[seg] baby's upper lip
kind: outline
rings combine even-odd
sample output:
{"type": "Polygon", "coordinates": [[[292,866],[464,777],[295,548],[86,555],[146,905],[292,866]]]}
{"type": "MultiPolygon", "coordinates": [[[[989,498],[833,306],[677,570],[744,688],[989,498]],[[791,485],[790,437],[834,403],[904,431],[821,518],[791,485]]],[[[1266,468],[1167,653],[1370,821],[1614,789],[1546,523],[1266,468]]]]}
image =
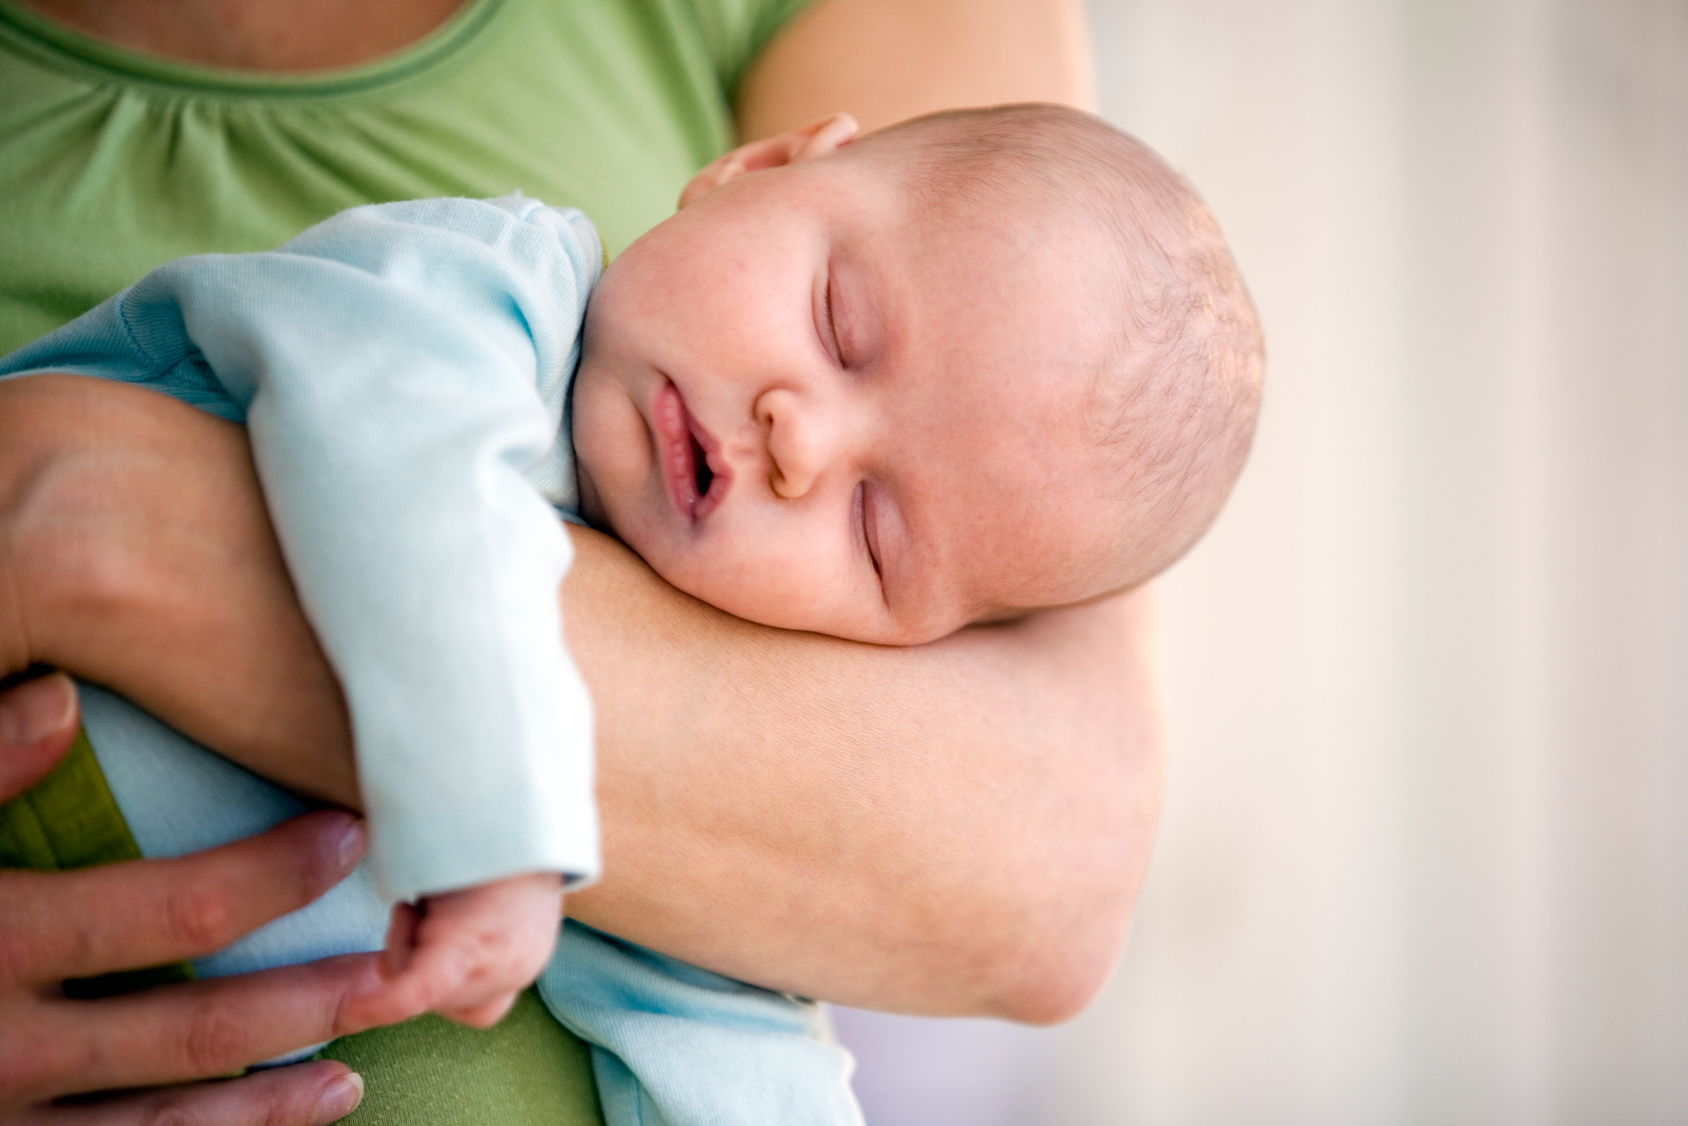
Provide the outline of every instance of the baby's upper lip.
{"type": "Polygon", "coordinates": [[[665,381],[653,396],[651,415],[659,450],[659,459],[667,490],[679,514],[692,523],[700,522],[722,502],[731,480],[730,468],[720,453],[720,444],[689,411],[682,395],[672,381],[665,381]]]}

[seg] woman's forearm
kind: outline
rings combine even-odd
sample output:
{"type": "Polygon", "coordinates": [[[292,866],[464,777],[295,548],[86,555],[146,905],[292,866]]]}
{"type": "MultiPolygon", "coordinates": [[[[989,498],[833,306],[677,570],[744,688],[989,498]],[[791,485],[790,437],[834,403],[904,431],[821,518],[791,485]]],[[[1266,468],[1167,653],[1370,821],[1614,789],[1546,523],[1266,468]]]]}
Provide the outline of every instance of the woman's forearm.
{"type": "Polygon", "coordinates": [[[580,556],[565,588],[566,627],[598,708],[607,875],[600,885],[571,900],[569,911],[586,921],[724,972],[780,989],[868,1006],[932,1013],[987,1013],[1040,1021],[1071,1015],[1100,988],[1118,955],[1151,847],[1161,791],[1161,743],[1148,605],[1142,596],[1044,614],[1010,625],[970,629],[931,646],[885,649],[757,627],[720,614],[668,588],[612,542],[577,540],[580,556]]]}
{"type": "Polygon", "coordinates": [[[243,429],[137,386],[71,376],[41,376],[0,382],[0,646],[6,672],[39,660],[114,687],[196,739],[300,792],[350,806],[359,804],[341,691],[297,603],[263,504],[243,429]]]}
{"type": "MultiPolygon", "coordinates": [[[[565,630],[595,698],[608,878],[568,906],[579,918],[712,968],[794,992],[911,1011],[996,1013],[1035,1021],[1069,1014],[1100,986],[1117,954],[1149,851],[1160,792],[1161,742],[1146,609],[1140,595],[961,633],[933,647],[888,650],[750,625],[672,591],[616,542],[585,532],[564,593],[565,630]]],[[[293,787],[351,805],[356,799],[342,702],[292,597],[238,429],[150,392],[71,376],[0,383],[0,482],[10,619],[0,619],[9,667],[41,659],[108,683],[228,756],[293,787]]]]}

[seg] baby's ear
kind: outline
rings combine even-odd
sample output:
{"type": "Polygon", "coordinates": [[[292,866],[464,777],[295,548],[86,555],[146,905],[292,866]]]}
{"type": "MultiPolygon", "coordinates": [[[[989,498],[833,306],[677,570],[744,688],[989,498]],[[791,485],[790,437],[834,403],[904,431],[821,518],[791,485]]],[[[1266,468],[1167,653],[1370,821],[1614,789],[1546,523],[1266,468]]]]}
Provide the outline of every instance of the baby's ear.
{"type": "Polygon", "coordinates": [[[859,127],[852,116],[841,112],[819,119],[794,130],[738,147],[721,156],[698,172],[681,192],[678,206],[683,209],[706,195],[715,188],[745,173],[774,168],[829,154],[846,145],[856,137],[859,127]]]}

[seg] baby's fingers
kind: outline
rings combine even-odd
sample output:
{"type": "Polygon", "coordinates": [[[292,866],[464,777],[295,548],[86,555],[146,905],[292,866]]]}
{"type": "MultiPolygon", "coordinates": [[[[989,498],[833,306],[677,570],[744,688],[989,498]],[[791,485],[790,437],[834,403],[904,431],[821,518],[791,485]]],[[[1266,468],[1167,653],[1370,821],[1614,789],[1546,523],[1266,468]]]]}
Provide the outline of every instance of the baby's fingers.
{"type": "Polygon", "coordinates": [[[423,941],[406,976],[413,973],[435,984],[428,1008],[444,1017],[476,1027],[490,1027],[508,1011],[518,993],[535,979],[546,963],[552,944],[548,936],[493,947],[460,946],[450,942],[423,941]]]}
{"type": "MultiPolygon", "coordinates": [[[[479,963],[470,951],[449,942],[426,942],[413,949],[395,951],[390,947],[383,957],[383,974],[387,979],[384,989],[356,999],[347,1015],[352,1022],[382,1024],[422,1011],[433,1011],[457,1020],[456,1013],[464,1010],[476,1014],[490,1002],[513,999],[513,993],[532,979],[513,981],[479,963]]],[[[502,1009],[485,1022],[463,1021],[484,1028],[502,1015],[502,1009]]],[[[395,921],[395,932],[403,925],[395,921]]]]}
{"type": "Polygon", "coordinates": [[[478,1028],[491,1025],[507,1011],[516,993],[534,980],[544,968],[557,938],[561,904],[561,879],[554,873],[536,873],[514,877],[429,899],[417,929],[419,970],[431,967],[440,980],[453,973],[458,984],[435,1000],[434,1011],[478,1028]]]}
{"type": "Polygon", "coordinates": [[[476,1027],[490,1026],[508,1010],[516,993],[533,981],[544,967],[556,939],[561,901],[560,878],[554,873],[513,877],[457,892],[431,897],[415,908],[396,907],[382,963],[387,986],[376,995],[361,999],[351,1015],[357,1020],[380,1021],[423,1008],[476,1027]]]}
{"type": "Polygon", "coordinates": [[[468,959],[460,956],[455,966],[450,959],[437,957],[424,961],[417,940],[420,917],[418,908],[401,902],[394,907],[386,944],[381,956],[380,971],[384,984],[379,990],[359,996],[345,1009],[348,1022],[360,1027],[390,1024],[436,1008],[440,1001],[454,992],[470,970],[468,959]]]}
{"type": "Polygon", "coordinates": [[[442,1017],[474,1028],[485,1029],[497,1024],[512,1008],[521,991],[517,989],[477,1006],[447,1010],[442,1009],[439,1013],[442,1017]]]}
{"type": "Polygon", "coordinates": [[[414,955],[417,944],[417,932],[421,916],[417,908],[409,904],[400,902],[394,906],[382,956],[382,973],[389,978],[396,978],[407,969],[414,955]]]}

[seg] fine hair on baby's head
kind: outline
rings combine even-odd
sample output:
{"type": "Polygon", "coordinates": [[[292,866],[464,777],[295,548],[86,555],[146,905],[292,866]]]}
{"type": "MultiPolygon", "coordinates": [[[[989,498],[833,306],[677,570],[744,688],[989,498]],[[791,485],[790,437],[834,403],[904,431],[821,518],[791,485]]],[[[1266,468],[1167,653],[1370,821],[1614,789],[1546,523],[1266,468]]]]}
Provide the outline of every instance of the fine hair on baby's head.
{"type": "Polygon", "coordinates": [[[1062,226],[1102,252],[1087,256],[1090,274],[1073,280],[1101,317],[1111,320],[1087,376],[1075,380],[1073,393],[1088,398],[1082,417],[1109,468],[1091,515],[1108,525],[1089,551],[1107,558],[1068,560],[1091,578],[1079,587],[1082,597],[1131,587],[1162,571],[1192,546],[1216,517],[1246,459],[1257,417],[1263,366],[1263,340],[1255,310],[1211,212],[1189,184],[1148,146],[1090,114],[1055,105],[1023,104],[936,113],[871,134],[852,146],[857,157],[893,158],[903,167],[903,184],[931,224],[992,214],[1009,227],[1024,221],[1034,233],[1062,226]]]}

